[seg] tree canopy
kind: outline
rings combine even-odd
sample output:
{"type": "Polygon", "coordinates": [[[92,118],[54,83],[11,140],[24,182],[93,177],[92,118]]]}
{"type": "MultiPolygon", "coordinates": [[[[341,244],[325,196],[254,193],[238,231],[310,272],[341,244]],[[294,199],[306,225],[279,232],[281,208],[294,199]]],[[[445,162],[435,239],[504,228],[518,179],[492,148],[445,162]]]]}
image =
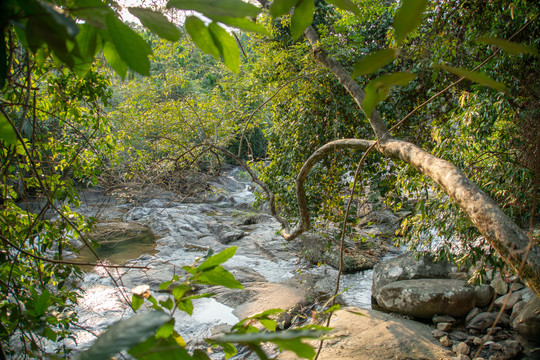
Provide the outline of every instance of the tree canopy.
{"type": "MultiPolygon", "coordinates": [[[[75,239],[92,245],[86,234],[96,221],[76,213],[80,189],[96,186],[139,189],[155,184],[186,193],[202,172],[214,176],[223,161],[241,161],[262,187],[260,198],[271,202],[271,210],[283,225],[283,237],[290,241],[327,221],[355,226],[355,216],[344,217],[350,194],[395,210],[407,209],[411,214],[402,224],[398,240],[418,250],[429,248],[454,261],[471,264],[504,263],[540,295],[540,249],[533,229],[537,222],[540,136],[538,121],[538,52],[540,27],[537,7],[525,0],[483,2],[474,0],[431,2],[424,0],[385,1],[381,0],[261,0],[256,4],[239,0],[169,0],[165,7],[121,7],[117,3],[99,0],[42,1],[5,0],[0,4],[0,24],[3,30],[0,46],[0,150],[2,196],[0,200],[0,286],[6,297],[0,301],[2,348],[9,353],[13,337],[22,334],[27,353],[40,352],[34,335],[56,341],[70,336],[70,325],[78,320],[72,309],[77,295],[68,282],[81,271],[64,257],[65,251],[76,251],[75,239]],[[123,23],[121,13],[128,10],[141,24],[123,23]]],[[[190,273],[204,278],[204,266],[190,273]]],[[[187,301],[182,292],[174,306],[187,301]]],[[[294,336],[289,340],[305,351],[294,336]]]]}

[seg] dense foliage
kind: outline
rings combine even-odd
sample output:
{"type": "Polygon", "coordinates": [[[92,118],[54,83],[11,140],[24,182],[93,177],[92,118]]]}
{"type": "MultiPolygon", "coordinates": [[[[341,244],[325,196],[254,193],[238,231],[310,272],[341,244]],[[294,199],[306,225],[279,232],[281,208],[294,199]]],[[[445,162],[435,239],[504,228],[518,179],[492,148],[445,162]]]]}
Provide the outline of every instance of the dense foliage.
{"type": "MultiPolygon", "coordinates": [[[[208,1],[170,0],[168,7],[201,12],[212,22],[206,24],[190,12],[179,28],[160,12],[134,7],[128,9],[144,25],[126,24],[119,19],[119,6],[98,0],[58,1],[2,1],[0,25],[4,31],[0,45],[0,164],[0,291],[0,339],[5,355],[42,356],[44,340],[59,341],[68,337],[78,315],[72,311],[78,298],[72,282],[81,272],[65,259],[79,239],[90,244],[85,235],[96,220],[77,214],[78,192],[87,187],[120,188],[131,192],[155,185],[185,194],[233,158],[218,153],[222,147],[250,162],[275,195],[282,215],[293,221],[298,215],[294,180],[307,158],[322,145],[340,138],[374,138],[368,119],[376,108],[389,128],[409,116],[394,133],[457,165],[468,177],[480,186],[521,228],[535,223],[532,214],[538,213],[539,90],[537,85],[540,30],[537,7],[527,1],[407,1],[420,9],[406,8],[393,1],[371,0],[362,1],[274,0],[267,11],[235,0],[225,1],[223,9],[208,1]],[[312,60],[312,48],[300,36],[311,22],[320,36],[320,46],[352,72],[367,94],[363,112],[335,77],[312,60]],[[456,79],[456,73],[469,79],[439,92],[456,79]],[[226,32],[218,23],[245,31],[226,32]],[[481,64],[484,74],[472,73],[481,64]]],[[[409,166],[371,154],[363,166],[359,200],[412,213],[402,224],[401,241],[418,250],[437,248],[440,254],[461,262],[497,262],[497,256],[463,212],[433,182],[409,166]]],[[[361,154],[339,150],[317,164],[306,182],[309,214],[320,223],[343,221],[343,208],[349,194],[349,183],[361,154]]],[[[242,322],[234,329],[239,337],[221,338],[229,355],[235,351],[230,342],[243,342],[264,355],[257,344],[264,339],[313,357],[296,335],[253,335],[249,322],[242,322]]],[[[227,251],[186,269],[195,281],[239,287],[220,265],[232,254],[227,251]]],[[[188,356],[168,317],[165,326],[158,321],[148,332],[161,334],[138,347],[144,349],[174,342],[182,356],[188,356]]],[[[169,301],[159,304],[152,298],[144,297],[156,311],[189,310],[190,298],[180,285],[169,301]]],[[[269,312],[254,318],[269,330],[277,330],[269,312]]],[[[136,311],[145,300],[134,295],[131,305],[136,311]]],[[[69,356],[67,349],[56,349],[60,356],[69,356]]]]}

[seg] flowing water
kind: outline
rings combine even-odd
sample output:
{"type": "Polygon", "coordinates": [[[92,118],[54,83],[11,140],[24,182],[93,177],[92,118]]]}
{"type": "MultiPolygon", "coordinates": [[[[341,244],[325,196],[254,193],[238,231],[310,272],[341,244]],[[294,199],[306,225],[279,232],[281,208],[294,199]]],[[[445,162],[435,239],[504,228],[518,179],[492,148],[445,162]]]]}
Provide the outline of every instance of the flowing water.
{"type": "MultiPolygon", "coordinates": [[[[235,170],[221,183],[216,185],[217,195],[206,203],[176,203],[165,200],[152,200],[138,207],[130,209],[121,220],[127,222],[137,222],[149,226],[152,232],[147,233],[136,239],[124,239],[104,243],[100,250],[110,263],[123,263],[130,259],[127,264],[147,266],[149,270],[119,269],[106,271],[100,267],[87,272],[80,284],[81,296],[77,307],[81,328],[75,331],[75,341],[68,341],[63,345],[80,350],[89,346],[102,331],[115,322],[134,313],[126,300],[131,298],[130,289],[138,285],[149,285],[158,300],[165,300],[169,295],[155,291],[161,282],[170,280],[174,274],[180,272],[181,266],[191,264],[206,253],[205,248],[211,248],[216,252],[230,246],[238,246],[237,254],[225,264],[233,274],[245,268],[272,283],[281,283],[301,273],[306,273],[321,277],[336,278],[337,270],[323,265],[318,267],[299,260],[292,251],[287,251],[279,235],[280,225],[266,214],[267,221],[253,225],[240,227],[244,232],[241,240],[224,245],[216,241],[217,234],[238,231],[238,219],[234,216],[248,212],[255,198],[250,185],[235,179],[235,170]],[[262,245],[273,244],[272,250],[256,248],[262,245]]],[[[238,321],[233,308],[210,298],[195,300],[193,317],[177,310],[174,315],[176,319],[177,329],[187,342],[210,336],[217,325],[232,325],[238,321]]],[[[349,288],[342,296],[342,300],[348,305],[371,308],[371,294],[372,270],[342,276],[341,289],[349,288]]]]}

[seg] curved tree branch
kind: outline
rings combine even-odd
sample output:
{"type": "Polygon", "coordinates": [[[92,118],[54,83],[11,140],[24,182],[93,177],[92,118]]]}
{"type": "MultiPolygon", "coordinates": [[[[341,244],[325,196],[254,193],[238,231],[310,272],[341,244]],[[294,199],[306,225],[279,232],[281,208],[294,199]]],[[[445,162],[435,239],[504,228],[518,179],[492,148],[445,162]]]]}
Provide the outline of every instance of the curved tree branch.
{"type": "MultiPolygon", "coordinates": [[[[369,120],[378,140],[377,150],[384,155],[404,162],[414,167],[421,173],[429,177],[439,184],[443,189],[465,212],[474,225],[509,266],[513,268],[535,293],[540,296],[540,249],[537,243],[527,252],[529,241],[524,231],[517,226],[497,205],[494,201],[469,179],[455,166],[449,162],[433,156],[412,143],[392,139],[384,123],[375,110],[369,120]]],[[[340,144],[339,148],[360,149],[364,150],[373,142],[352,139],[330,142],[319,149],[307,160],[298,176],[296,187],[300,213],[301,217],[299,225],[289,234],[284,234],[285,239],[291,240],[298,236],[309,228],[309,216],[307,212],[303,183],[308,172],[321,157],[338,148],[335,145],[340,144]]],[[[339,81],[351,95],[360,107],[364,98],[364,93],[358,84],[339,62],[327,55],[319,46],[319,39],[313,28],[309,27],[305,33],[312,46],[315,59],[335,75],[339,81]]]]}

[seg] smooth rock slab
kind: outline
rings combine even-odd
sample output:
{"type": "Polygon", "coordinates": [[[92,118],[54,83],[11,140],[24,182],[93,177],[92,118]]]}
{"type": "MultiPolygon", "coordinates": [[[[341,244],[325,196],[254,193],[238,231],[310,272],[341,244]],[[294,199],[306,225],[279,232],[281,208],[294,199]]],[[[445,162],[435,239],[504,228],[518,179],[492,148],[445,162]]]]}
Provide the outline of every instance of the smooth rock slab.
{"type": "MultiPolygon", "coordinates": [[[[411,360],[444,359],[450,358],[452,353],[441,345],[431,334],[431,329],[424,324],[406,319],[397,318],[385,313],[374,310],[368,310],[356,308],[347,308],[336,311],[330,325],[333,329],[330,333],[331,338],[325,341],[319,360],[370,360],[407,359],[411,360]],[[359,316],[353,312],[361,313],[365,316],[359,316]]],[[[290,352],[284,352],[278,356],[278,360],[298,360],[297,356],[290,352]]],[[[315,347],[319,346],[319,341],[311,341],[310,344],[315,347]]]]}
{"type": "Polygon", "coordinates": [[[405,253],[397,257],[381,262],[374,267],[372,290],[372,294],[375,299],[381,288],[389,284],[399,281],[417,279],[422,279],[447,278],[451,270],[451,265],[445,262],[441,263],[434,263],[431,257],[427,255],[419,259],[413,253],[405,253]]]}
{"type": "Polygon", "coordinates": [[[461,280],[437,279],[419,279],[415,280],[409,280],[399,281],[383,286],[376,296],[377,303],[384,309],[390,311],[413,316],[425,319],[430,319],[435,315],[449,315],[455,317],[464,317],[475,305],[475,294],[474,289],[465,285],[465,281],[461,280]]]}

